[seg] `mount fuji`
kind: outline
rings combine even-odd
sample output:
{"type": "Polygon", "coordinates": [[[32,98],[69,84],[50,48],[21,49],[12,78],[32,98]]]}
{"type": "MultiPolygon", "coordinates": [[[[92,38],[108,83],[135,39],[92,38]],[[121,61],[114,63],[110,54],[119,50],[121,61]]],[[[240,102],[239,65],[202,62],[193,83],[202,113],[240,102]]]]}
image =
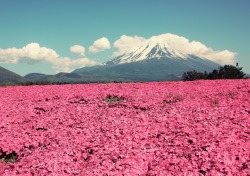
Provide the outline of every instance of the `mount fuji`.
{"type": "Polygon", "coordinates": [[[95,76],[99,78],[107,78],[111,80],[115,80],[144,81],[154,81],[173,80],[180,79],[184,72],[193,70],[202,71],[211,71],[219,67],[220,65],[208,59],[200,57],[196,55],[186,53],[177,49],[174,50],[170,48],[166,42],[159,41],[156,37],[152,37],[142,45],[127,52],[113,59],[98,66],[80,68],[72,72],[77,74],[84,75],[95,76]]]}
{"type": "MultiPolygon", "coordinates": [[[[47,76],[43,76],[39,75],[39,81],[43,80],[51,81],[53,82],[55,80],[61,82],[63,81],[68,82],[85,82],[128,81],[154,81],[175,80],[180,79],[184,72],[193,70],[202,71],[207,71],[209,72],[219,67],[220,65],[206,58],[203,58],[196,55],[187,53],[182,51],[178,49],[171,49],[167,42],[164,42],[157,39],[157,37],[153,37],[146,41],[140,46],[132,49],[100,65],[99,65],[77,69],[70,73],[61,73],[54,75],[47,76]]],[[[30,74],[24,77],[28,78],[36,78],[36,75],[30,74]]]]}
{"type": "Polygon", "coordinates": [[[188,57],[188,55],[180,51],[176,50],[176,51],[168,49],[168,45],[166,43],[158,41],[156,37],[153,37],[143,45],[140,47],[135,48],[130,51],[120,56],[119,56],[112,60],[105,63],[105,64],[109,65],[110,64],[118,64],[135,62],[140,61],[157,58],[158,59],[165,58],[178,59],[182,59],[186,60],[188,57]]]}

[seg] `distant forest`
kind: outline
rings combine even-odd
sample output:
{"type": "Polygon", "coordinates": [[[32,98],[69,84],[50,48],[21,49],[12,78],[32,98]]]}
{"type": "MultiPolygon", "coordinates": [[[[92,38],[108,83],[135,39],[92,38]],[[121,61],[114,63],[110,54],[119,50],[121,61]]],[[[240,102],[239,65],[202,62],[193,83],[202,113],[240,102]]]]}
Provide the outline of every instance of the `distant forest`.
{"type": "Polygon", "coordinates": [[[245,73],[242,71],[242,67],[238,67],[238,63],[236,66],[228,65],[222,66],[217,69],[215,69],[211,72],[207,73],[206,71],[204,72],[199,72],[195,70],[186,72],[183,74],[182,79],[184,81],[189,81],[206,79],[207,80],[224,79],[240,79],[247,78],[245,73]]]}

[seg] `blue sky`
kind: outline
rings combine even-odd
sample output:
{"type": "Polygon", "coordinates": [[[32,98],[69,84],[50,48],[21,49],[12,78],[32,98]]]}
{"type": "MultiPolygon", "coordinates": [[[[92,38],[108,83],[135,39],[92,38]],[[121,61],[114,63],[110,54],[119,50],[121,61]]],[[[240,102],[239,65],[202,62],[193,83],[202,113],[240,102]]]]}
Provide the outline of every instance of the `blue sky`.
{"type": "Polygon", "coordinates": [[[121,48],[113,44],[123,36],[132,37],[138,36],[147,39],[153,36],[169,33],[184,37],[190,41],[198,41],[214,51],[222,51],[229,50],[230,52],[237,53],[236,59],[243,68],[245,72],[250,73],[250,19],[250,0],[244,0],[239,1],[233,0],[211,0],[207,1],[193,0],[128,0],[127,1],[115,0],[50,0],[37,1],[31,0],[1,0],[0,3],[0,66],[4,67],[21,75],[23,75],[34,72],[53,74],[59,71],[68,71],[85,65],[89,65],[110,60],[112,55],[121,48]],[[76,49],[74,53],[70,51],[70,47],[75,46],[76,44],[85,48],[85,52],[81,54],[81,48],[76,49]],[[94,45],[96,40],[96,48],[95,52],[90,52],[89,47],[94,45]],[[39,50],[39,53],[33,53],[34,49],[39,50]]]}

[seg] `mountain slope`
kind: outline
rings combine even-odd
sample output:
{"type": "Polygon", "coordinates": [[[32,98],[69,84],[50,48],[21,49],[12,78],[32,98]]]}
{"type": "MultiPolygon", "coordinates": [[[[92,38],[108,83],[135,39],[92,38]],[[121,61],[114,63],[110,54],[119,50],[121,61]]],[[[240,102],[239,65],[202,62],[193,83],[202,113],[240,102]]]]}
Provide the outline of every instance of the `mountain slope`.
{"type": "Polygon", "coordinates": [[[26,79],[19,75],[6,69],[2,67],[0,67],[0,82],[8,82],[17,83],[21,83],[26,81],[26,79]]]}
{"type": "Polygon", "coordinates": [[[94,76],[97,78],[108,78],[112,80],[116,80],[118,79],[122,80],[135,81],[155,81],[174,80],[178,79],[184,72],[192,70],[203,71],[212,71],[213,69],[218,67],[218,65],[208,60],[201,61],[201,60],[194,57],[184,61],[178,60],[174,60],[169,58],[157,59],[156,58],[134,62],[119,64],[109,64],[92,68],[86,67],[72,71],[80,75],[85,75],[94,76]]]}

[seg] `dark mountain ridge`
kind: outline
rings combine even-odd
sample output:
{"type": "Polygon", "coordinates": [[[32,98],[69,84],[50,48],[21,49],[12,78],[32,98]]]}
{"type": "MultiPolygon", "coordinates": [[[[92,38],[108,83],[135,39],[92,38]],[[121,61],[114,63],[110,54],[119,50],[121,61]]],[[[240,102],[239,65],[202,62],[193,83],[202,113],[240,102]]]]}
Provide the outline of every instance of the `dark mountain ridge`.
{"type": "Polygon", "coordinates": [[[2,67],[0,67],[0,83],[22,83],[26,81],[26,79],[21,76],[17,74],[2,67]]]}

